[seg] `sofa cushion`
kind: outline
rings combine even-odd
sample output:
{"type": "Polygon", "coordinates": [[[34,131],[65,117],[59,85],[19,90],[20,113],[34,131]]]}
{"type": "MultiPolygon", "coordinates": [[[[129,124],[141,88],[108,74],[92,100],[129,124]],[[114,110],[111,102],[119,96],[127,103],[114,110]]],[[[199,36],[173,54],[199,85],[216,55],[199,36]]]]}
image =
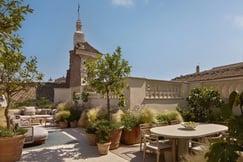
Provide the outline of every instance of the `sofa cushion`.
{"type": "Polygon", "coordinates": [[[35,107],[25,107],[24,110],[24,115],[35,115],[36,111],[35,107]]]}

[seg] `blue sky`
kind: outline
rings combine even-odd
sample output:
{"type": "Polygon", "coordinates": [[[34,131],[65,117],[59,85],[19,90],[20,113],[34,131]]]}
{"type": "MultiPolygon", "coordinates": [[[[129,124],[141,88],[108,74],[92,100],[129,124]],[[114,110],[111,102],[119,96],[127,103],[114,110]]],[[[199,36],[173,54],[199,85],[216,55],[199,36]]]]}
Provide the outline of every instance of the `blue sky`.
{"type": "Polygon", "coordinates": [[[78,2],[80,5],[80,17],[83,25],[82,30],[84,32],[86,41],[102,53],[113,53],[117,46],[121,46],[122,50],[122,55],[129,63],[132,67],[131,76],[165,80],[169,80],[178,76],[194,73],[197,64],[200,66],[201,71],[210,69],[214,67],[242,62],[243,58],[243,0],[138,0],[26,0],[35,11],[28,15],[22,25],[22,29],[18,33],[24,39],[23,54],[27,56],[37,56],[39,71],[45,74],[45,81],[50,78],[55,79],[66,75],[66,71],[69,67],[69,51],[73,49],[73,35],[75,31],[75,24],[78,17],[78,2]]]}

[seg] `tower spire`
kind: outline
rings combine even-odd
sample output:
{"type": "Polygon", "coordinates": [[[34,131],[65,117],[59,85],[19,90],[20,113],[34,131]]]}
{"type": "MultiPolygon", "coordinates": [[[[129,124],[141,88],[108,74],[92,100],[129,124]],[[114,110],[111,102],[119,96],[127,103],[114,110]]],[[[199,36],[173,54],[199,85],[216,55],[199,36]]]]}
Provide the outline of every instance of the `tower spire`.
{"type": "Polygon", "coordinates": [[[79,43],[85,42],[85,37],[83,32],[82,31],[82,24],[80,18],[80,5],[78,2],[78,11],[77,9],[78,13],[78,20],[76,22],[76,31],[75,31],[73,39],[74,47],[79,43]]]}
{"type": "Polygon", "coordinates": [[[80,4],[78,2],[78,20],[80,20],[80,4]]]}

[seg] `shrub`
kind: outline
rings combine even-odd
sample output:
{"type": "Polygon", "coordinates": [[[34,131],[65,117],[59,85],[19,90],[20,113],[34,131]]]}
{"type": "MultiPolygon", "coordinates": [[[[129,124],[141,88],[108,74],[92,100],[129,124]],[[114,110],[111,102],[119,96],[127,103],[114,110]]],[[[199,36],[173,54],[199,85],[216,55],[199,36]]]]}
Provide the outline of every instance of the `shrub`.
{"type": "Polygon", "coordinates": [[[214,107],[218,107],[219,109],[223,103],[222,99],[220,97],[220,93],[216,90],[204,87],[200,87],[202,88],[193,88],[190,93],[187,99],[189,106],[189,111],[191,118],[189,120],[201,122],[209,122],[213,120],[213,116],[212,109],[214,107]]]}
{"type": "Polygon", "coordinates": [[[55,119],[58,121],[65,122],[63,121],[67,121],[70,116],[70,111],[62,110],[63,111],[58,111],[55,115],[55,119]]]}
{"type": "Polygon", "coordinates": [[[147,107],[143,108],[142,108],[139,113],[140,115],[140,119],[142,123],[156,123],[157,121],[156,116],[156,112],[153,108],[147,107]]]}
{"type": "Polygon", "coordinates": [[[71,103],[67,102],[63,103],[59,103],[57,106],[57,111],[64,111],[62,110],[66,111],[69,111],[70,110],[72,106],[71,103]]]}
{"type": "Polygon", "coordinates": [[[165,111],[165,112],[157,114],[156,117],[157,121],[160,122],[166,121],[168,122],[174,120],[176,120],[183,121],[183,120],[179,112],[175,111],[165,111]]]}
{"type": "Polygon", "coordinates": [[[142,123],[141,118],[139,115],[131,112],[126,111],[128,112],[125,112],[125,113],[121,115],[121,121],[124,127],[123,129],[126,131],[131,131],[132,129],[133,128],[137,126],[142,123]]]}

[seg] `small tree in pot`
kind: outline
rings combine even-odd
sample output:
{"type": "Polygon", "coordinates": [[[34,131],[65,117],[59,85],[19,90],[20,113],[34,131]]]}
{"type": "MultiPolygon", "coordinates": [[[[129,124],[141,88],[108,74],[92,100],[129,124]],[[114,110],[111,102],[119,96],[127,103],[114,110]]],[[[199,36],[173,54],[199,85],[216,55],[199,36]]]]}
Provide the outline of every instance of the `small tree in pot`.
{"type": "MultiPolygon", "coordinates": [[[[107,100],[107,120],[111,122],[112,116],[112,111],[111,107],[110,102],[111,95],[116,95],[120,97],[119,100],[119,106],[124,106],[124,101],[123,89],[125,88],[126,84],[124,80],[130,73],[131,68],[126,60],[122,59],[121,54],[121,49],[122,48],[118,47],[117,48],[113,54],[112,56],[108,53],[102,56],[98,56],[97,60],[91,60],[86,63],[86,68],[88,76],[88,83],[95,91],[99,93],[104,94],[107,100]]],[[[112,140],[112,143],[111,149],[115,149],[119,146],[120,138],[116,138],[117,142],[113,142],[115,140],[112,140]]],[[[121,137],[122,129],[118,130],[120,131],[115,130],[111,132],[118,135],[117,136],[121,137]]],[[[115,136],[114,134],[113,137],[115,136]]]]}
{"type": "MultiPolygon", "coordinates": [[[[4,0],[0,2],[0,16],[1,14],[0,29],[0,94],[6,96],[7,104],[5,110],[6,125],[6,129],[0,129],[0,136],[15,136],[16,131],[11,128],[10,118],[8,114],[10,108],[13,101],[13,98],[18,92],[27,90],[30,84],[33,84],[42,80],[43,75],[37,71],[37,59],[33,57],[28,60],[26,58],[21,52],[22,44],[22,39],[15,33],[21,26],[21,22],[25,19],[24,16],[29,13],[33,11],[28,5],[23,5],[23,0],[18,0],[10,1],[4,0]]],[[[11,152],[16,154],[3,153],[4,151],[10,149],[1,149],[0,154],[0,161],[14,161],[19,160],[22,150],[24,139],[18,137],[18,141],[15,140],[13,145],[9,144],[8,147],[14,147],[11,152]],[[22,144],[22,146],[16,146],[16,143],[22,144]]],[[[0,143],[6,144],[5,140],[10,140],[15,137],[7,138],[9,137],[0,138],[0,143]]],[[[3,144],[0,148],[4,148],[7,146],[3,144]]]]}

